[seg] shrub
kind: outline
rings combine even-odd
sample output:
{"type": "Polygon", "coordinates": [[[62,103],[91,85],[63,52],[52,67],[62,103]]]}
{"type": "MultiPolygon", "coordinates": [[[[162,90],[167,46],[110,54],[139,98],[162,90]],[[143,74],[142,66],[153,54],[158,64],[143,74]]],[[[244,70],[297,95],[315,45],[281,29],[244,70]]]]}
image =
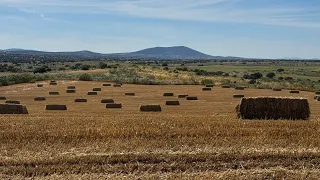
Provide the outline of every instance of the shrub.
{"type": "Polygon", "coordinates": [[[83,73],[85,74],[80,75],[79,80],[82,81],[92,81],[93,79],[91,75],[87,73],[83,73]]]}
{"type": "Polygon", "coordinates": [[[91,66],[89,65],[82,65],[81,68],[81,70],[89,70],[91,66]]]}
{"type": "Polygon", "coordinates": [[[268,73],[266,76],[266,77],[271,78],[273,78],[277,75],[275,73],[271,72],[272,73],[268,73]]]}
{"type": "Polygon", "coordinates": [[[210,84],[214,85],[215,83],[213,80],[209,79],[203,79],[201,82],[202,85],[210,84]]]}

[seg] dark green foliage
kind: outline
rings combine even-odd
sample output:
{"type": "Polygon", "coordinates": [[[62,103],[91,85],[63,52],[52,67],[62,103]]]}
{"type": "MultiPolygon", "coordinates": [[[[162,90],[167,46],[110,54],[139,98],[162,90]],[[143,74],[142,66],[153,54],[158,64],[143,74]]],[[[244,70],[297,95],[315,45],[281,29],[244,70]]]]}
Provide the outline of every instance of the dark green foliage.
{"type": "Polygon", "coordinates": [[[80,75],[79,80],[82,81],[92,81],[93,79],[91,75],[87,73],[83,73],[85,74],[80,75]]]}

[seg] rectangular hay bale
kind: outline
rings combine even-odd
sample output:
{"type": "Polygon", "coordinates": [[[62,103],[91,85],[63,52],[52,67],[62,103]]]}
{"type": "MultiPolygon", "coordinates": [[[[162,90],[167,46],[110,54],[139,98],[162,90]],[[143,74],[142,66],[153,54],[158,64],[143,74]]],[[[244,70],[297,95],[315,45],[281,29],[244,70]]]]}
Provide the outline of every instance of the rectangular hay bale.
{"type": "Polygon", "coordinates": [[[116,104],[118,103],[108,103],[107,105],[106,103],[106,108],[109,109],[121,109],[122,108],[122,104],[120,103],[116,104]]]}
{"type": "Polygon", "coordinates": [[[288,120],[305,120],[309,119],[310,115],[310,109],[309,104],[307,99],[299,98],[293,98],[271,97],[257,97],[255,98],[242,98],[241,102],[236,108],[237,114],[239,118],[253,120],[251,119],[270,120],[279,120],[283,119],[288,120]]]}
{"type": "Polygon", "coordinates": [[[202,88],[202,91],[212,91],[212,89],[207,87],[206,88],[202,88]]]}
{"type": "Polygon", "coordinates": [[[121,87],[123,85],[121,84],[114,84],[113,87],[121,87]]]}
{"type": "Polygon", "coordinates": [[[290,93],[297,94],[301,93],[297,90],[291,90],[290,93]]]}
{"type": "Polygon", "coordinates": [[[221,88],[230,88],[230,85],[221,85],[221,88]]]}
{"type": "Polygon", "coordinates": [[[234,97],[232,98],[241,98],[246,97],[244,95],[240,94],[236,94],[232,96],[234,97]]]}
{"type": "Polygon", "coordinates": [[[273,88],[273,91],[282,91],[282,89],[280,88],[273,88]]]}
{"type": "Polygon", "coordinates": [[[186,100],[197,100],[199,99],[195,96],[188,96],[187,95],[186,100]]]}
{"type": "Polygon", "coordinates": [[[101,103],[114,103],[114,100],[112,99],[103,99],[102,98],[101,103]]]}
{"type": "Polygon", "coordinates": [[[140,111],[145,112],[161,112],[162,110],[160,105],[141,105],[140,107],[140,111]]]}
{"type": "Polygon", "coordinates": [[[16,100],[8,100],[4,103],[9,104],[20,104],[20,101],[16,100]]]}
{"type": "Polygon", "coordinates": [[[180,102],[175,100],[170,100],[172,101],[166,101],[166,105],[170,105],[175,106],[176,105],[180,105],[180,102]]]}
{"type": "Polygon", "coordinates": [[[36,97],[35,96],[34,101],[46,101],[46,98],[44,97],[36,97]]]}
{"type": "Polygon", "coordinates": [[[74,86],[68,86],[67,89],[74,90],[77,88],[74,86]]]}
{"type": "Polygon", "coordinates": [[[50,85],[52,86],[56,86],[58,84],[55,82],[51,82],[50,85]]]}
{"type": "Polygon", "coordinates": [[[104,87],[108,87],[112,85],[110,84],[103,84],[104,87]]]}
{"type": "Polygon", "coordinates": [[[50,105],[46,105],[46,110],[54,110],[63,111],[67,110],[67,106],[65,105],[52,104],[50,105]]]}
{"type": "Polygon", "coordinates": [[[88,92],[87,95],[98,95],[98,93],[96,92],[88,92]]]}
{"type": "Polygon", "coordinates": [[[72,89],[68,89],[67,88],[66,93],[76,93],[76,90],[72,89]]]}
{"type": "Polygon", "coordinates": [[[37,84],[37,87],[43,87],[43,84],[37,84]]]}
{"type": "Polygon", "coordinates": [[[87,102],[87,99],[79,98],[77,98],[73,101],[76,102],[87,102]]]}
{"type": "Polygon", "coordinates": [[[4,96],[0,96],[0,100],[5,100],[8,99],[4,96]]]}
{"type": "Polygon", "coordinates": [[[204,86],[209,87],[214,87],[214,85],[212,84],[207,84],[204,86]]]}
{"type": "Polygon", "coordinates": [[[100,88],[93,88],[92,92],[93,91],[102,91],[102,89],[100,88]]]}
{"type": "Polygon", "coordinates": [[[49,92],[49,95],[59,95],[59,92],[49,92]]]}
{"type": "Polygon", "coordinates": [[[26,106],[25,106],[18,104],[0,104],[0,114],[28,114],[28,112],[26,106]]]}
{"type": "Polygon", "coordinates": [[[178,95],[178,98],[185,98],[189,95],[178,95]]]}
{"type": "Polygon", "coordinates": [[[164,96],[174,96],[174,93],[168,92],[167,92],[162,95],[164,96]]]}
{"type": "Polygon", "coordinates": [[[125,93],[125,96],[135,96],[135,93],[125,93]]]}

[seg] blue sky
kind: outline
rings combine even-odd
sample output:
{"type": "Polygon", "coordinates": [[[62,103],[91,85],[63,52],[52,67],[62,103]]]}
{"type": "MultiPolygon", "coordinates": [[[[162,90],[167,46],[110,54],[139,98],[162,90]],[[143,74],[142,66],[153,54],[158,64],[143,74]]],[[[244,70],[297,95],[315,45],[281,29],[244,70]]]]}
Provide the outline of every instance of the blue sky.
{"type": "Polygon", "coordinates": [[[183,45],[211,55],[268,58],[297,57],[306,58],[320,58],[320,0],[314,0],[0,0],[0,49],[15,48],[20,48],[53,51],[89,50],[102,53],[127,52],[155,46],[172,46],[183,45]]]}

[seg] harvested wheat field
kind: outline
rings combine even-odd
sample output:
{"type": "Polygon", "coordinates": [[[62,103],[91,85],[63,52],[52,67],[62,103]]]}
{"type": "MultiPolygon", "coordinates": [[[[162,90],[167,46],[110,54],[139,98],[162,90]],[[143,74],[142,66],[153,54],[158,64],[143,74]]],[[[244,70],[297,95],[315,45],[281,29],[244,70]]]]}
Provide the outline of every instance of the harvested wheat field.
{"type": "MultiPolygon", "coordinates": [[[[50,86],[48,82],[42,82],[44,88],[37,88],[37,84],[24,84],[4,87],[0,87],[0,95],[10,99],[18,100],[27,107],[29,115],[0,115],[0,179],[22,179],[26,178],[55,179],[206,179],[320,179],[320,140],[319,136],[320,128],[320,103],[314,99],[314,92],[301,92],[298,94],[290,94],[289,89],[280,91],[247,89],[241,92],[245,97],[270,96],[282,96],[307,98],[310,104],[311,118],[306,121],[280,120],[238,120],[235,107],[242,100],[232,97],[239,91],[232,88],[227,89],[216,86],[210,92],[202,91],[201,86],[185,86],[181,85],[155,86],[123,84],[122,88],[103,87],[103,82],[57,81],[57,86],[50,86]],[[139,107],[143,104],[161,104],[162,112],[142,112],[139,107]],[[122,105],[121,109],[107,108],[100,100],[105,98],[111,98],[122,105]],[[46,111],[46,104],[62,104],[67,106],[67,111],[46,111]],[[178,97],[179,93],[197,97],[198,101],[189,101],[178,97]],[[102,87],[97,96],[88,96],[87,93],[96,87],[102,87]],[[165,106],[166,101],[179,101],[181,106],[165,106]],[[77,92],[70,94],[65,92],[68,86],[76,86],[77,92]],[[35,102],[34,97],[46,97],[46,102],[35,102]],[[87,103],[74,103],[77,98],[87,99],[87,103]],[[49,96],[48,92],[60,92],[59,96],[49,96]],[[135,92],[137,96],[126,96],[125,92],[135,92]],[[163,96],[163,92],[173,92],[174,96],[163,96]]],[[[2,105],[6,100],[0,100],[2,105]]]]}

